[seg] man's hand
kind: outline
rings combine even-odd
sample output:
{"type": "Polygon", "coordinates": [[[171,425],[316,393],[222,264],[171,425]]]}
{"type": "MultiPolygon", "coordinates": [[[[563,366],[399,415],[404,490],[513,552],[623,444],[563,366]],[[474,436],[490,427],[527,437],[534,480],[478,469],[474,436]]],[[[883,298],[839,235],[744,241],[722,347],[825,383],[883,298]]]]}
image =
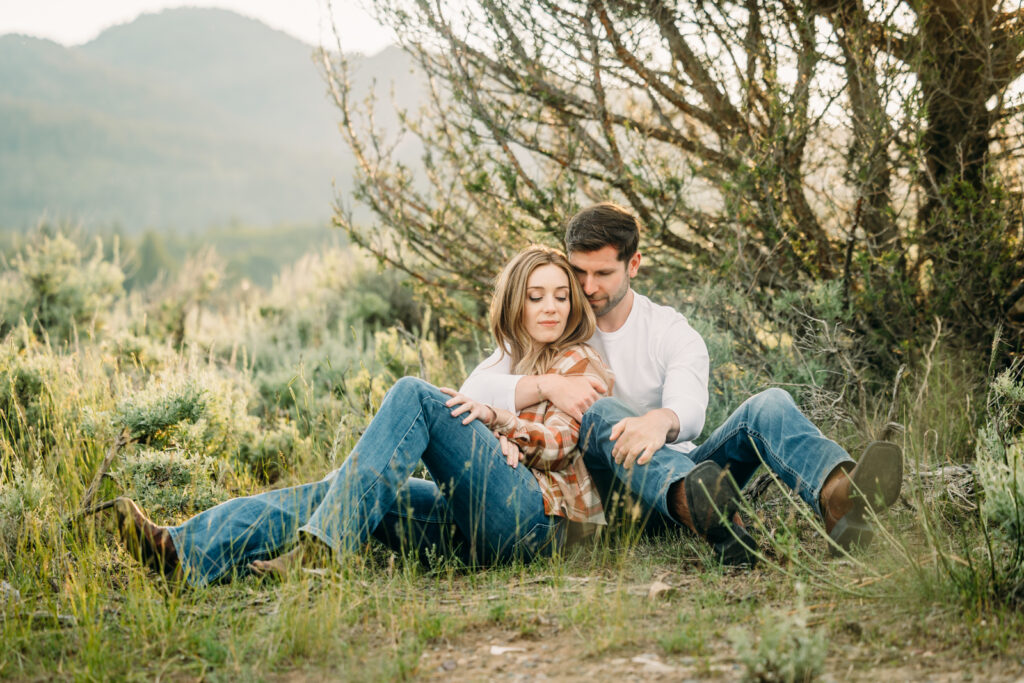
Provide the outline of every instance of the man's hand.
{"type": "Polygon", "coordinates": [[[553,374],[537,376],[541,395],[555,406],[577,421],[581,421],[583,413],[599,399],[607,393],[607,386],[598,378],[587,375],[578,375],[568,376],[553,374]]]}
{"type": "Polygon", "coordinates": [[[612,452],[615,462],[629,470],[634,464],[645,465],[650,461],[654,453],[666,443],[669,435],[678,431],[678,419],[672,411],[665,409],[657,409],[649,412],[642,416],[625,418],[613,426],[610,435],[610,440],[615,442],[612,452]]]}
{"type": "Polygon", "coordinates": [[[470,424],[474,419],[478,419],[489,428],[494,423],[496,416],[495,412],[490,406],[475,401],[451,388],[441,386],[440,391],[452,397],[444,404],[448,407],[454,407],[451,413],[452,417],[457,417],[464,414],[467,416],[462,420],[462,424],[470,424]]]}

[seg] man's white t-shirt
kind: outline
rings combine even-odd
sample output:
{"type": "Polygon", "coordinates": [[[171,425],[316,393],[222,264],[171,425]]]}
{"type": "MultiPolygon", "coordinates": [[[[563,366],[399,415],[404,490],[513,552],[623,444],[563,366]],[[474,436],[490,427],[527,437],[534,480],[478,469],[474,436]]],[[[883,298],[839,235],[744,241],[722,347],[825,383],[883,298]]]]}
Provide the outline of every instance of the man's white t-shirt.
{"type": "MultiPolygon", "coordinates": [[[[613,395],[640,415],[657,408],[668,408],[677,415],[680,427],[677,439],[668,446],[685,453],[696,447],[692,442],[702,432],[708,402],[709,356],[703,339],[689,324],[684,316],[670,307],[656,304],[647,297],[634,292],[633,304],[627,320],[619,329],[612,332],[597,331],[588,343],[600,354],[615,375],[613,395]]],[[[511,375],[509,356],[496,352],[477,366],[461,387],[461,392],[483,403],[515,412],[515,388],[522,375],[511,375]]]]}

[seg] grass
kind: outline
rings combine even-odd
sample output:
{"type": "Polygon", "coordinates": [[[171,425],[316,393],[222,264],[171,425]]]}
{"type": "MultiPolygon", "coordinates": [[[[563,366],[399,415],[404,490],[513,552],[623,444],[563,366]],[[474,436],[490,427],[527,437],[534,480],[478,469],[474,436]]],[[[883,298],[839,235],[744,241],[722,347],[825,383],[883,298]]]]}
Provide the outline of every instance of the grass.
{"type": "MultiPolygon", "coordinates": [[[[985,374],[969,356],[939,350],[910,369],[893,413],[909,467],[902,498],[882,520],[883,530],[870,552],[831,559],[817,520],[783,491],[771,488],[744,513],[760,541],[765,560],[756,570],[721,568],[703,543],[679,532],[652,539],[627,524],[555,559],[470,572],[443,560],[428,568],[374,546],[356,562],[316,575],[299,571],[279,582],[246,577],[197,591],[162,581],[125,555],[107,517],[89,517],[67,528],[108,448],[122,428],[130,427],[138,442],[128,444],[100,490],[100,500],[127,492],[141,498],[159,523],[180,521],[205,501],[318,479],[349,451],[387,386],[402,374],[418,374],[440,384],[458,383],[463,361],[446,357],[433,342],[393,330],[377,333],[373,346],[345,348],[337,364],[342,301],[317,277],[297,272],[265,299],[313,302],[262,312],[259,299],[233,310],[188,312],[183,349],[137,324],[141,302],[125,299],[73,339],[50,340],[29,325],[14,325],[0,344],[0,580],[19,592],[0,590],[0,678],[16,680],[465,679],[539,675],[570,680],[676,678],[993,679],[1021,676],[1024,620],[1015,601],[996,594],[986,568],[991,540],[974,504],[978,492],[958,498],[941,478],[922,479],[918,473],[973,462],[986,413],[985,374]],[[648,595],[655,581],[670,587],[653,598],[648,595]]],[[[854,453],[882,432],[888,388],[872,402],[850,399],[823,428],[854,453]]],[[[741,394],[758,380],[737,370],[737,379],[717,378],[722,397],[741,394]]]]}
{"type": "MultiPolygon", "coordinates": [[[[1019,672],[1024,616],[1011,610],[976,611],[938,595],[904,563],[901,554],[883,544],[871,555],[872,581],[852,561],[831,561],[813,573],[796,566],[785,574],[770,568],[743,570],[713,566],[686,537],[643,539],[627,547],[601,545],[530,565],[469,572],[444,567],[434,572],[377,550],[360,566],[342,567],[323,576],[298,573],[279,583],[248,577],[198,591],[163,582],[124,556],[103,525],[85,527],[67,541],[71,555],[62,575],[27,571],[7,577],[21,592],[21,602],[5,605],[0,643],[0,677],[27,680],[47,678],[150,680],[163,677],[216,679],[304,677],[362,680],[401,679],[444,674],[486,679],[528,661],[535,671],[578,678],[647,671],[652,661],[685,676],[742,676],[744,669],[736,644],[736,631],[755,643],[771,618],[792,616],[798,590],[803,590],[809,633],[820,634],[827,648],[823,670],[835,676],[870,677],[888,672],[912,678],[961,672],[983,678],[1019,672]],[[648,588],[656,578],[675,588],[666,598],[649,599],[648,588]],[[74,617],[72,626],[39,615],[74,617]],[[502,654],[491,654],[491,646],[514,648],[502,654]],[[831,583],[848,587],[846,594],[835,591],[831,583]]],[[[897,510],[889,521],[896,533],[913,531],[913,512],[897,510]]],[[[825,554],[824,541],[811,539],[811,553],[825,554]]],[[[56,560],[41,550],[36,560],[56,560]]]]}

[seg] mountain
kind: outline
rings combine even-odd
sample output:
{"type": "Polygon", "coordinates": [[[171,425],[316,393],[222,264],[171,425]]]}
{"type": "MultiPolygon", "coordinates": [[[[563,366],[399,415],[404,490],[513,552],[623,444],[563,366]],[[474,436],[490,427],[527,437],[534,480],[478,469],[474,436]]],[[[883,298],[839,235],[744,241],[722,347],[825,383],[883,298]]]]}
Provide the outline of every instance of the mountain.
{"type": "MultiPolygon", "coordinates": [[[[143,15],[131,23],[108,29],[91,42],[71,49],[49,41],[14,35],[0,36],[0,228],[25,228],[44,216],[94,226],[118,225],[130,233],[150,227],[195,230],[235,220],[254,225],[325,222],[336,191],[344,196],[350,186],[353,162],[336,127],[339,117],[314,56],[314,48],[259,22],[224,10],[184,8],[143,15]]],[[[392,47],[376,56],[360,58],[352,82],[358,94],[377,88],[379,101],[387,102],[392,85],[411,103],[423,92],[406,56],[392,47]]]]}

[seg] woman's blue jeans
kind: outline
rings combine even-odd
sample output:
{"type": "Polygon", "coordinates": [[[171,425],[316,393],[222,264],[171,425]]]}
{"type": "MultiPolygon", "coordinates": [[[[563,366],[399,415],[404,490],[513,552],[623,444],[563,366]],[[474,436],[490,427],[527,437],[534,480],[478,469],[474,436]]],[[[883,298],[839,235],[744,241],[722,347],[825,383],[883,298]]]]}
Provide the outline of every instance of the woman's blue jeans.
{"type": "Polygon", "coordinates": [[[820,493],[826,477],[839,465],[854,462],[843,448],[823,435],[803,414],[786,391],[772,388],[755,395],[746,401],[697,448],[685,454],[665,447],[656,452],[648,463],[627,469],[615,463],[612,453],[613,442],[609,438],[613,426],[622,419],[636,414],[615,398],[600,399],[584,414],[581,427],[581,445],[586,465],[607,503],[615,492],[640,503],[647,523],[654,529],[676,526],[677,522],[669,511],[667,497],[670,487],[685,476],[698,463],[710,459],[723,468],[727,467],[740,487],[744,486],[759,466],[764,464],[820,515],[820,493]]]}
{"type": "Polygon", "coordinates": [[[470,565],[484,565],[550,554],[565,543],[565,518],[546,515],[538,481],[526,466],[509,467],[494,436],[479,420],[464,426],[445,404],[449,397],[424,381],[409,377],[399,380],[384,399],[380,409],[342,466],[321,481],[227,501],[169,529],[188,583],[202,586],[234,572],[243,572],[250,561],[277,556],[297,541],[300,532],[313,536],[339,553],[357,550],[372,536],[400,553],[453,555],[470,565]],[[421,461],[430,474],[432,481],[410,478],[421,461]]]}

